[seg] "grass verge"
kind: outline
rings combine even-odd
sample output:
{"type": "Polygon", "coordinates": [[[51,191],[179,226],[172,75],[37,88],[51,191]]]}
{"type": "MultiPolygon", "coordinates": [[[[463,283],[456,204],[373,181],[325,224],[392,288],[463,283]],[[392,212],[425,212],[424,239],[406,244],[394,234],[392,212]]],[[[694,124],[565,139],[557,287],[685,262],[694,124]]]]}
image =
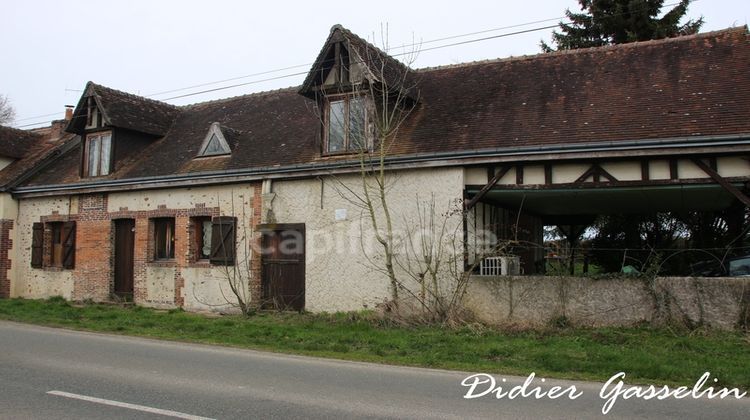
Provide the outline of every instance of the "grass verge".
{"type": "Polygon", "coordinates": [[[387,325],[369,313],[326,314],[292,314],[262,313],[250,318],[236,316],[212,317],[178,311],[161,311],[138,307],[126,308],[103,304],[72,305],[59,297],[46,300],[0,299],[0,319],[58,327],[189,342],[203,343],[350,360],[491,373],[526,375],[533,372],[542,377],[604,381],[619,371],[626,372],[628,382],[659,385],[692,385],[706,370],[719,379],[718,385],[750,390],[750,337],[739,332],[699,331],[692,332],[647,328],[552,329],[544,331],[509,332],[479,328],[448,330],[435,327],[403,327],[387,325]]]}

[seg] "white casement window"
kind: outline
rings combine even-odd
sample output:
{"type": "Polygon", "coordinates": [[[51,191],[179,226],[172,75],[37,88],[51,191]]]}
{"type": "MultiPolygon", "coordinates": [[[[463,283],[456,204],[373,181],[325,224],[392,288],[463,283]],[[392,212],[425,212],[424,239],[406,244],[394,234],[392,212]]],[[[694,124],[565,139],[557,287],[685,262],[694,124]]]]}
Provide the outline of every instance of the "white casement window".
{"type": "Polygon", "coordinates": [[[104,133],[97,133],[86,135],[86,151],[84,159],[86,171],[84,175],[90,177],[108,175],[110,171],[112,147],[111,148],[112,137],[110,132],[104,133]]]}
{"type": "Polygon", "coordinates": [[[330,99],[327,103],[326,111],[325,144],[325,152],[330,154],[341,153],[351,153],[370,150],[372,141],[372,134],[368,99],[363,96],[344,96],[330,99]]]}

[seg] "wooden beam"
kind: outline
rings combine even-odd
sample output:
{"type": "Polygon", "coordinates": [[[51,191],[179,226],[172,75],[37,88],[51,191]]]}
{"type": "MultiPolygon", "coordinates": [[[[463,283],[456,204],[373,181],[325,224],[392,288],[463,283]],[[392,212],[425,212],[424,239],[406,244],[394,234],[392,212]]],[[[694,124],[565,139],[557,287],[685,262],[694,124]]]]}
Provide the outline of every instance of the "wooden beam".
{"type": "Polygon", "coordinates": [[[595,170],[595,166],[592,166],[587,170],[578,178],[573,182],[576,183],[584,183],[586,179],[594,174],[595,170]]]}
{"type": "Polygon", "coordinates": [[[553,181],[552,176],[552,165],[548,163],[544,165],[545,180],[545,184],[552,184],[553,181]]]}
{"type": "Polygon", "coordinates": [[[510,169],[510,166],[503,166],[494,176],[474,197],[465,204],[465,210],[469,210],[473,208],[499,181],[510,169]]]}
{"type": "Polygon", "coordinates": [[[524,183],[523,178],[524,180],[524,172],[523,165],[517,165],[516,168],[516,184],[520,185],[524,183]]]}
{"type": "Polygon", "coordinates": [[[603,168],[601,166],[597,165],[598,170],[598,174],[607,178],[609,182],[616,182],[619,180],[603,168]]]}
{"type": "Polygon", "coordinates": [[[646,181],[650,179],[650,162],[647,160],[643,160],[639,163],[641,163],[641,177],[643,181],[646,181]]]}
{"type": "Polygon", "coordinates": [[[721,175],[700,159],[695,158],[691,160],[701,169],[728,192],[733,195],[746,206],[750,208],[750,197],[749,197],[725,179],[721,175]]]}
{"type": "MultiPolygon", "coordinates": [[[[716,185],[713,180],[706,178],[697,178],[695,179],[669,180],[670,179],[644,181],[636,180],[594,183],[590,182],[582,183],[575,183],[571,182],[554,184],[550,185],[544,184],[526,184],[522,185],[510,184],[502,184],[494,186],[494,190],[513,191],[558,190],[607,189],[614,189],[622,187],[635,188],[652,187],[675,186],[716,185]]],[[[750,177],[733,177],[724,179],[731,183],[748,183],[750,186],[750,177]]],[[[480,189],[484,185],[467,185],[466,188],[473,190],[480,189]]]]}
{"type": "Polygon", "coordinates": [[[670,159],[669,161],[670,179],[674,180],[679,179],[678,168],[678,161],[675,159],[670,159]]]}
{"type": "Polygon", "coordinates": [[[593,179],[594,183],[600,182],[602,176],[606,178],[609,182],[616,182],[618,181],[615,177],[605,170],[599,165],[595,163],[582,175],[574,183],[584,183],[587,178],[591,176],[593,179]]]}

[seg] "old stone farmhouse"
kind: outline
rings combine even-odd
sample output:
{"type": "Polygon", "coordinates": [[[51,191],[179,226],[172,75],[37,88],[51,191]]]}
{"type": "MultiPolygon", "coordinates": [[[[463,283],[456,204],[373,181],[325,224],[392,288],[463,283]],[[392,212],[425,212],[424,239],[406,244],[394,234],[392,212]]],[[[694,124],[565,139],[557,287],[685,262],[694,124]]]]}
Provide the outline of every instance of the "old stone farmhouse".
{"type": "MultiPolygon", "coordinates": [[[[369,219],[341,190],[360,181],[361,150],[372,150],[373,110],[382,105],[371,93],[388,91],[410,107],[383,159],[394,180],[387,186],[396,229],[407,229],[422,211],[414,203],[432,201],[443,213],[458,200],[467,213],[451,232],[464,268],[473,266],[482,246],[476,232],[490,230],[500,239],[510,238],[543,244],[543,226],[578,226],[600,214],[662,211],[735,209],[739,219],[748,205],[747,184],[750,178],[750,38],[745,27],[671,39],[420,69],[410,69],[340,26],[335,25],[302,86],[177,107],[89,82],[71,114],[47,128],[28,131],[1,128],[0,293],[2,297],[41,298],[58,295],[74,300],[132,299],[138,305],[193,310],[216,310],[226,307],[228,267],[242,267],[250,302],[257,305],[272,300],[310,311],[356,310],[373,307],[389,298],[389,281],[366,263],[373,256],[359,245],[369,219]],[[283,251],[278,233],[297,238],[298,248],[283,251]]],[[[544,272],[545,248],[531,248],[517,251],[524,275],[544,272]]]]}

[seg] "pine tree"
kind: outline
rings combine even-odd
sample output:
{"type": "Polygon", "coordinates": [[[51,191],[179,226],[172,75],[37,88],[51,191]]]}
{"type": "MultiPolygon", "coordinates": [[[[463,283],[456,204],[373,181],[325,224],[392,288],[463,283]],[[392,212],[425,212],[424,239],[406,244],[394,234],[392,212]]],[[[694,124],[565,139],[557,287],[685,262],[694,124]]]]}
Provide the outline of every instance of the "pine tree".
{"type": "MultiPolygon", "coordinates": [[[[559,23],[561,32],[554,31],[552,35],[553,42],[559,50],[584,48],[672,37],[697,33],[704,22],[703,17],[680,24],[692,0],[681,0],[677,5],[659,18],[665,0],[579,0],[582,13],[574,13],[567,9],[565,13],[568,21],[559,23]]],[[[540,46],[545,53],[556,50],[542,41],[540,46]]]]}

